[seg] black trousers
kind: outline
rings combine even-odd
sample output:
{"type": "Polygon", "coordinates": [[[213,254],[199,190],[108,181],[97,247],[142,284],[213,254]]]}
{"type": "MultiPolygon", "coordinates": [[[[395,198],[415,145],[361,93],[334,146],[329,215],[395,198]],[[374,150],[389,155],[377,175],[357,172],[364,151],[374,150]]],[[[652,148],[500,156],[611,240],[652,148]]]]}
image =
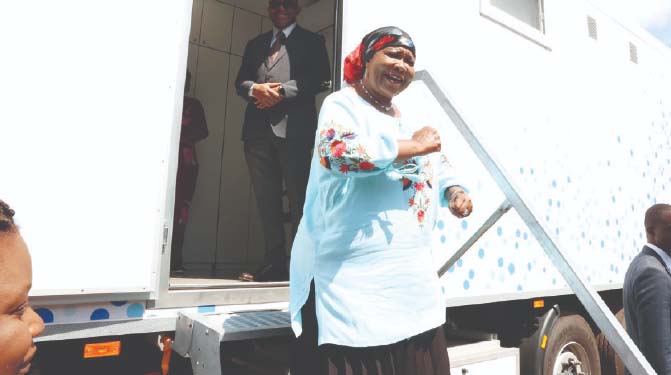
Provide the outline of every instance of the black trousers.
{"type": "Polygon", "coordinates": [[[302,215],[310,166],[310,151],[312,144],[308,142],[299,142],[276,137],[268,125],[268,134],[262,137],[245,140],[244,148],[246,160],[259,212],[266,245],[265,262],[278,265],[286,264],[287,254],[285,247],[286,240],[284,228],[283,197],[283,182],[288,197],[293,239],[302,215]]]}
{"type": "Polygon", "coordinates": [[[450,366],[446,340],[443,325],[393,344],[369,347],[351,347],[329,344],[318,345],[318,324],[315,311],[315,290],[313,282],[308,299],[301,310],[303,333],[293,341],[290,350],[290,363],[292,375],[450,375],[450,366]]]}

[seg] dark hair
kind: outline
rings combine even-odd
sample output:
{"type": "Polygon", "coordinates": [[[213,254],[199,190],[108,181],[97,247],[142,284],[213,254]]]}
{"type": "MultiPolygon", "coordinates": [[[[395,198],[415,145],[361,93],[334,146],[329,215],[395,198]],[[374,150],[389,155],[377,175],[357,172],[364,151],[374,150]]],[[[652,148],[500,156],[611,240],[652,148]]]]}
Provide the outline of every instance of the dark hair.
{"type": "Polygon", "coordinates": [[[269,0],[268,5],[269,3],[269,7],[279,7],[278,3],[279,4],[282,4],[285,8],[286,9],[289,7],[297,8],[299,5],[298,0],[283,0],[285,1],[281,2],[278,0],[269,0]]]}
{"type": "Polygon", "coordinates": [[[661,219],[663,212],[671,211],[671,205],[667,204],[660,203],[652,206],[646,211],[644,222],[645,228],[647,233],[652,233],[653,228],[656,223],[661,219]]]}
{"type": "Polygon", "coordinates": [[[10,232],[15,230],[16,226],[13,218],[15,214],[15,211],[9,207],[9,205],[0,199],[0,232],[10,232]]]}

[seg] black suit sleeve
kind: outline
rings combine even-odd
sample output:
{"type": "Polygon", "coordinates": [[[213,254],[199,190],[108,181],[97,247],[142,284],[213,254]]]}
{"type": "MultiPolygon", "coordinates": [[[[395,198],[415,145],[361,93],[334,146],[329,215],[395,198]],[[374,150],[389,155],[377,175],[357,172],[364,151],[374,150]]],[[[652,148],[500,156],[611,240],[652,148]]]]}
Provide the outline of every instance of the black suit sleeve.
{"type": "Polygon", "coordinates": [[[256,69],[253,65],[252,58],[253,40],[247,43],[243,56],[241,65],[237,75],[235,83],[237,94],[249,102],[254,102],[254,98],[249,95],[250,90],[255,81],[256,75],[254,71],[256,69]]]}
{"type": "Polygon", "coordinates": [[[671,375],[671,279],[663,269],[647,268],[635,281],[633,285],[635,292],[635,300],[634,307],[637,311],[637,321],[640,344],[639,348],[659,375],[671,375]]]}
{"type": "Polygon", "coordinates": [[[288,100],[299,98],[304,95],[313,96],[325,90],[329,89],[329,82],[331,77],[329,60],[327,51],[325,45],[325,40],[323,36],[315,34],[315,37],[310,39],[308,54],[313,57],[311,62],[307,65],[305,70],[297,73],[293,76],[296,78],[282,83],[285,97],[288,100]]]}

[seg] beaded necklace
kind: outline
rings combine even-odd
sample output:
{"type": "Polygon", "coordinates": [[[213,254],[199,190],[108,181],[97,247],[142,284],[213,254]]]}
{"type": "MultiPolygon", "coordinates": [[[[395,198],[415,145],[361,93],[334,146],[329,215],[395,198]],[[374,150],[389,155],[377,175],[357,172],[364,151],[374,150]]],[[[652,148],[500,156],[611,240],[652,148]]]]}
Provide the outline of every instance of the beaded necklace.
{"type": "Polygon", "coordinates": [[[382,109],[386,112],[388,112],[393,108],[393,104],[391,104],[391,103],[387,106],[383,104],[379,101],[373,97],[367,89],[363,82],[363,80],[360,80],[359,83],[365,93],[378,107],[382,109]]]}

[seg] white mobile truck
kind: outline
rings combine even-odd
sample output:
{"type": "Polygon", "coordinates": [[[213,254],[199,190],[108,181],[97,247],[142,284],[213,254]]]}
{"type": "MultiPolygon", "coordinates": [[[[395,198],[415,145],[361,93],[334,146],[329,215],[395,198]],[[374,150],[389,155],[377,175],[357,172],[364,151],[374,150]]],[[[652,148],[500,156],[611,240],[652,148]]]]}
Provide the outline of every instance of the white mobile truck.
{"type": "MultiPolygon", "coordinates": [[[[37,1],[0,4],[0,36],[3,53],[0,196],[16,209],[18,222],[33,256],[34,282],[30,301],[48,325],[40,339],[35,374],[110,373],[281,373],[286,364],[288,282],[242,283],[235,280],[240,271],[257,268],[263,257],[263,242],[240,139],[244,102],[236,96],[233,83],[246,41],[272,26],[266,16],[266,0],[193,0],[37,1]],[[172,278],[169,269],[178,144],[183,94],[197,97],[205,107],[210,136],[197,145],[201,167],[184,244],[185,274],[172,278]],[[192,73],[192,86],[184,93],[185,70],[192,73]],[[164,351],[143,343],[162,340],[164,351]]],[[[400,104],[425,109],[427,123],[441,129],[446,151],[467,180],[477,209],[461,222],[446,214],[438,223],[435,236],[436,269],[442,267],[453,374],[622,374],[622,368],[605,336],[639,374],[649,369],[610,315],[621,310],[622,281],[629,262],[645,242],[642,218],[651,203],[671,201],[671,50],[622,16],[604,11],[588,0],[472,0],[468,1],[306,0],[298,23],[325,36],[332,60],[334,90],[340,86],[341,62],[368,30],[394,24],[408,31],[417,44],[417,80],[397,99],[400,104]]]]}

